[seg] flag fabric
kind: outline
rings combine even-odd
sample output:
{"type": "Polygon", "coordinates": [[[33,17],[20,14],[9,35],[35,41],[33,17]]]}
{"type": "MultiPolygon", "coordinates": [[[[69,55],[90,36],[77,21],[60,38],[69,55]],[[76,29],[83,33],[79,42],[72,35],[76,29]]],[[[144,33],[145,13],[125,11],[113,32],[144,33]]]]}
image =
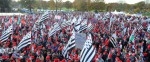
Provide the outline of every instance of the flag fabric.
{"type": "Polygon", "coordinates": [[[5,21],[5,26],[8,26],[13,23],[13,17],[9,18],[9,19],[6,23],[5,21]]]}
{"type": "Polygon", "coordinates": [[[63,48],[62,53],[62,54],[65,58],[70,59],[68,52],[69,54],[68,50],[69,51],[76,46],[75,41],[75,33],[73,33],[68,42],[67,45],[63,48]]]}
{"type": "Polygon", "coordinates": [[[87,31],[91,31],[93,28],[93,26],[90,22],[87,27],[87,31]]]}
{"type": "Polygon", "coordinates": [[[63,23],[61,25],[62,28],[66,27],[72,24],[71,23],[70,21],[63,21],[63,23]]]}
{"type": "Polygon", "coordinates": [[[41,23],[40,28],[41,29],[45,29],[46,27],[44,23],[41,23]]]}
{"type": "Polygon", "coordinates": [[[18,51],[30,44],[31,44],[31,32],[28,32],[23,38],[20,42],[17,47],[17,51],[18,51]]]}
{"type": "Polygon", "coordinates": [[[116,41],[114,37],[112,37],[108,40],[110,41],[109,46],[110,47],[116,48],[114,47],[118,46],[116,45],[116,41]]]}
{"type": "Polygon", "coordinates": [[[75,26],[74,24],[74,29],[76,32],[80,32],[79,31],[81,25],[81,22],[82,18],[81,20],[82,17],[80,15],[79,19],[74,22],[75,26]]]}
{"type": "Polygon", "coordinates": [[[13,25],[9,26],[7,30],[3,32],[0,40],[2,41],[0,42],[3,42],[9,38],[9,37],[13,32],[13,25]]]}
{"type": "Polygon", "coordinates": [[[79,32],[80,27],[81,25],[80,24],[76,24],[74,27],[75,32],[79,32]]]}
{"type": "Polygon", "coordinates": [[[72,20],[71,24],[75,23],[77,20],[75,16],[72,20]]]}
{"type": "Polygon", "coordinates": [[[123,36],[126,34],[127,30],[127,28],[123,28],[122,32],[123,36]]]}
{"type": "Polygon", "coordinates": [[[96,48],[94,48],[94,46],[92,44],[92,38],[90,33],[87,38],[83,48],[80,54],[80,62],[91,62],[94,57],[96,53],[96,48]]]}
{"type": "Polygon", "coordinates": [[[32,29],[32,30],[37,31],[37,29],[41,29],[39,28],[44,27],[44,25],[40,23],[46,20],[48,17],[49,19],[49,12],[48,11],[44,13],[35,23],[32,29]],[[41,25],[42,25],[42,26],[41,27],[41,25]]]}
{"type": "Polygon", "coordinates": [[[61,28],[57,22],[55,23],[54,24],[53,30],[52,28],[49,32],[49,36],[51,36],[61,29],[61,28]]]}
{"type": "Polygon", "coordinates": [[[20,24],[21,20],[21,16],[18,16],[18,19],[17,24],[20,24]]]}
{"type": "Polygon", "coordinates": [[[137,30],[142,30],[143,28],[143,26],[142,25],[138,25],[137,30]]]}
{"type": "Polygon", "coordinates": [[[148,24],[147,28],[147,32],[150,32],[150,24],[148,24]]]}
{"type": "Polygon", "coordinates": [[[135,36],[136,28],[132,31],[132,35],[131,33],[129,40],[130,42],[134,42],[135,36]]]}
{"type": "Polygon", "coordinates": [[[39,23],[45,21],[48,17],[49,19],[49,11],[46,11],[38,20],[39,23]]]}
{"type": "Polygon", "coordinates": [[[83,31],[83,30],[87,29],[87,20],[84,20],[81,24],[80,29],[79,27],[79,32],[83,31]]]}

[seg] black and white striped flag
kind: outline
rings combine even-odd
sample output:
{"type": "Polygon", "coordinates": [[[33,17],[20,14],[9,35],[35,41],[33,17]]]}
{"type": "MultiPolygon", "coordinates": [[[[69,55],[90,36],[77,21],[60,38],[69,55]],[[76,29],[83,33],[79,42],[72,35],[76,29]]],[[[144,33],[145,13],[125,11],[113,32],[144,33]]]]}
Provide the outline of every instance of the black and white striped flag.
{"type": "Polygon", "coordinates": [[[54,24],[53,30],[52,28],[49,32],[49,36],[50,36],[54,35],[57,31],[61,30],[61,28],[57,22],[55,23],[54,24]]]}
{"type": "Polygon", "coordinates": [[[20,42],[17,47],[17,51],[18,51],[30,44],[31,44],[31,32],[28,32],[23,38],[20,42]]]}
{"type": "Polygon", "coordinates": [[[80,54],[80,62],[91,62],[94,57],[96,53],[96,48],[94,48],[94,46],[92,44],[92,39],[91,34],[89,34],[83,48],[80,54]]]}
{"type": "Polygon", "coordinates": [[[2,41],[0,42],[3,42],[9,38],[9,37],[13,32],[13,25],[9,26],[7,30],[3,32],[0,40],[2,41]]]}
{"type": "Polygon", "coordinates": [[[80,29],[79,27],[79,32],[83,31],[83,30],[87,29],[87,20],[84,20],[81,24],[80,29]]]}
{"type": "Polygon", "coordinates": [[[68,54],[70,50],[76,46],[75,41],[75,33],[73,33],[68,42],[66,46],[63,48],[62,53],[65,58],[70,59],[70,58],[68,54]]]}
{"type": "Polygon", "coordinates": [[[34,24],[33,28],[32,29],[32,30],[37,31],[37,29],[41,29],[39,28],[43,25],[41,22],[45,21],[48,17],[49,19],[49,12],[48,11],[46,12],[40,17],[39,18],[34,24]],[[39,26],[40,26],[40,27],[39,27],[39,26]]]}
{"type": "Polygon", "coordinates": [[[116,45],[116,41],[114,37],[112,37],[108,40],[110,41],[109,46],[110,47],[116,48],[114,47],[118,46],[116,45]]]}
{"type": "Polygon", "coordinates": [[[61,25],[62,29],[63,28],[67,26],[71,25],[70,19],[69,21],[63,21],[63,23],[61,25]]]}
{"type": "Polygon", "coordinates": [[[75,32],[79,32],[79,31],[81,24],[82,18],[83,17],[79,16],[78,20],[77,20],[73,23],[75,24],[74,27],[75,32]]]}
{"type": "Polygon", "coordinates": [[[47,11],[40,17],[39,22],[43,22],[44,21],[48,18],[49,18],[49,11],[47,11]]]}
{"type": "Polygon", "coordinates": [[[94,28],[92,24],[90,22],[87,27],[87,31],[90,31],[94,28]]]}

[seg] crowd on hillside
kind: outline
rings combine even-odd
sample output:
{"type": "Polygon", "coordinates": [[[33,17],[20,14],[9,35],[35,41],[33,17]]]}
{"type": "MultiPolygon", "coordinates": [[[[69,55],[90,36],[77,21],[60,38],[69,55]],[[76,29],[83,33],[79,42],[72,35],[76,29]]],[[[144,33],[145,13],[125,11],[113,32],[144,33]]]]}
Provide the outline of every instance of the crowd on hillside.
{"type": "MultiPolygon", "coordinates": [[[[49,14],[49,18],[44,21],[43,23],[45,24],[45,28],[42,29],[32,30],[33,27],[35,22],[40,16],[40,14],[16,16],[13,16],[13,20],[11,22],[12,16],[0,16],[1,27],[0,36],[4,32],[11,23],[14,23],[13,34],[6,41],[2,42],[0,42],[0,61],[3,62],[79,62],[80,60],[80,55],[81,49],[75,48],[73,50],[69,51],[69,57],[72,59],[67,59],[63,57],[62,53],[61,53],[63,48],[67,43],[69,39],[72,34],[73,27],[73,23],[71,26],[64,27],[54,35],[49,37],[48,33],[50,28],[51,28],[56,21],[60,24],[64,21],[71,20],[75,17],[76,17],[78,21],[78,16],[82,16],[82,20],[87,18],[88,22],[88,23],[92,23],[93,27],[93,29],[89,32],[92,34],[92,38],[93,44],[94,45],[96,49],[96,53],[92,61],[93,62],[149,62],[150,60],[150,33],[147,28],[149,24],[150,19],[148,17],[142,16],[134,16],[122,14],[116,14],[108,13],[110,14],[104,13],[79,13],[74,12],[70,13],[60,13],[56,15],[59,15],[58,19],[54,18],[56,14],[51,13],[49,14]],[[14,53],[15,49],[25,34],[30,31],[32,31],[32,39],[31,44],[27,46],[19,51],[14,53]],[[116,45],[114,48],[110,44],[110,39],[111,37],[115,37],[116,42],[115,40],[116,45]],[[135,34],[135,39],[131,42],[129,39],[134,29],[136,29],[135,34]],[[43,31],[42,34],[40,30],[44,30],[43,31]],[[20,23],[18,22],[20,19],[20,23]],[[142,25],[142,28],[138,28],[141,27],[142,25]],[[16,24],[15,22],[16,19],[16,24]]],[[[83,29],[82,33],[87,33],[88,31],[83,29]]]]}

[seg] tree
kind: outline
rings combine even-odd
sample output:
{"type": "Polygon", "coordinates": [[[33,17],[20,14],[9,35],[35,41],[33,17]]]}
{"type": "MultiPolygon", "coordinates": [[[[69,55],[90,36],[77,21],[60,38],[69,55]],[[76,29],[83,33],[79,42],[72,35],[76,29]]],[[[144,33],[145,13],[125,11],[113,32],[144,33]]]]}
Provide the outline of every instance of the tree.
{"type": "Polygon", "coordinates": [[[79,11],[86,11],[87,9],[87,5],[86,7],[87,3],[85,0],[74,0],[73,5],[74,8],[79,11]]]}
{"type": "Polygon", "coordinates": [[[22,6],[23,7],[29,9],[31,13],[31,10],[34,6],[36,1],[34,0],[21,0],[20,2],[22,6]]]}
{"type": "Polygon", "coordinates": [[[135,12],[140,12],[145,9],[147,8],[145,7],[146,5],[144,1],[134,4],[134,7],[133,5],[135,12]],[[142,10],[141,11],[141,9],[142,9],[142,10]]]}
{"type": "Polygon", "coordinates": [[[63,4],[62,0],[56,0],[57,2],[57,6],[61,11],[62,6],[62,2],[63,4]]]}
{"type": "Polygon", "coordinates": [[[88,0],[87,3],[87,9],[89,12],[91,4],[91,0],[88,0]]]}
{"type": "Polygon", "coordinates": [[[10,4],[11,0],[0,0],[0,12],[7,12],[11,11],[11,9],[10,4]]]}
{"type": "Polygon", "coordinates": [[[77,10],[80,8],[80,0],[74,0],[73,4],[73,8],[77,10]]]}
{"type": "Polygon", "coordinates": [[[55,4],[54,0],[50,0],[49,2],[50,6],[50,9],[53,10],[55,9],[55,4]]]}
{"type": "Polygon", "coordinates": [[[63,6],[68,9],[72,8],[72,3],[69,1],[65,1],[67,2],[64,2],[63,6]]]}
{"type": "Polygon", "coordinates": [[[91,4],[91,8],[94,10],[98,11],[102,11],[105,10],[105,6],[106,6],[104,2],[92,2],[91,4]]]}

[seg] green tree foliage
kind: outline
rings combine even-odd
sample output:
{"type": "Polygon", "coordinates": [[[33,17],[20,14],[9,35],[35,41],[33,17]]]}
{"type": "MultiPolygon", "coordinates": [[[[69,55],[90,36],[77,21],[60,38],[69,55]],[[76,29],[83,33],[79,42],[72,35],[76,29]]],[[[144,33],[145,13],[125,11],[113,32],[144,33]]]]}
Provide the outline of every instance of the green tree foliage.
{"type": "Polygon", "coordinates": [[[67,1],[63,3],[63,6],[68,9],[72,8],[72,3],[69,1],[67,1]]]}
{"type": "MultiPolygon", "coordinates": [[[[104,0],[74,0],[74,2],[67,1],[65,2],[61,2],[64,0],[51,0],[47,2],[48,1],[38,0],[21,0],[20,3],[24,9],[25,8],[32,9],[30,8],[37,9],[35,8],[40,9],[48,9],[55,10],[57,8],[58,11],[60,9],[61,11],[61,8],[65,8],[69,9],[72,8],[78,11],[94,11],[92,10],[96,11],[94,10],[99,11],[115,11],[115,10],[119,11],[123,11],[131,13],[147,12],[150,12],[150,4],[145,4],[145,2],[144,1],[134,4],[118,3],[111,3],[105,4],[104,0]]],[[[10,7],[9,2],[10,4],[10,0],[0,0],[0,6],[1,10],[0,8],[1,11],[5,11],[7,7],[8,8],[10,7]],[[8,3],[7,5],[5,4],[8,3]],[[2,3],[3,2],[5,3],[2,3]]],[[[12,7],[16,7],[14,8],[18,7],[16,2],[15,2],[10,6],[12,7]]]]}
{"type": "Polygon", "coordinates": [[[21,0],[20,2],[22,6],[22,7],[27,8],[31,11],[32,8],[34,8],[35,4],[36,1],[34,0],[21,0]]]}
{"type": "Polygon", "coordinates": [[[91,8],[92,10],[101,11],[105,10],[105,6],[106,6],[104,2],[92,2],[91,4],[91,8]]]}
{"type": "Polygon", "coordinates": [[[11,0],[0,0],[0,12],[7,12],[11,11],[11,7],[10,6],[11,0]]]}
{"type": "Polygon", "coordinates": [[[57,5],[58,9],[62,10],[61,9],[63,4],[62,0],[55,0],[57,1],[57,5]]]}

